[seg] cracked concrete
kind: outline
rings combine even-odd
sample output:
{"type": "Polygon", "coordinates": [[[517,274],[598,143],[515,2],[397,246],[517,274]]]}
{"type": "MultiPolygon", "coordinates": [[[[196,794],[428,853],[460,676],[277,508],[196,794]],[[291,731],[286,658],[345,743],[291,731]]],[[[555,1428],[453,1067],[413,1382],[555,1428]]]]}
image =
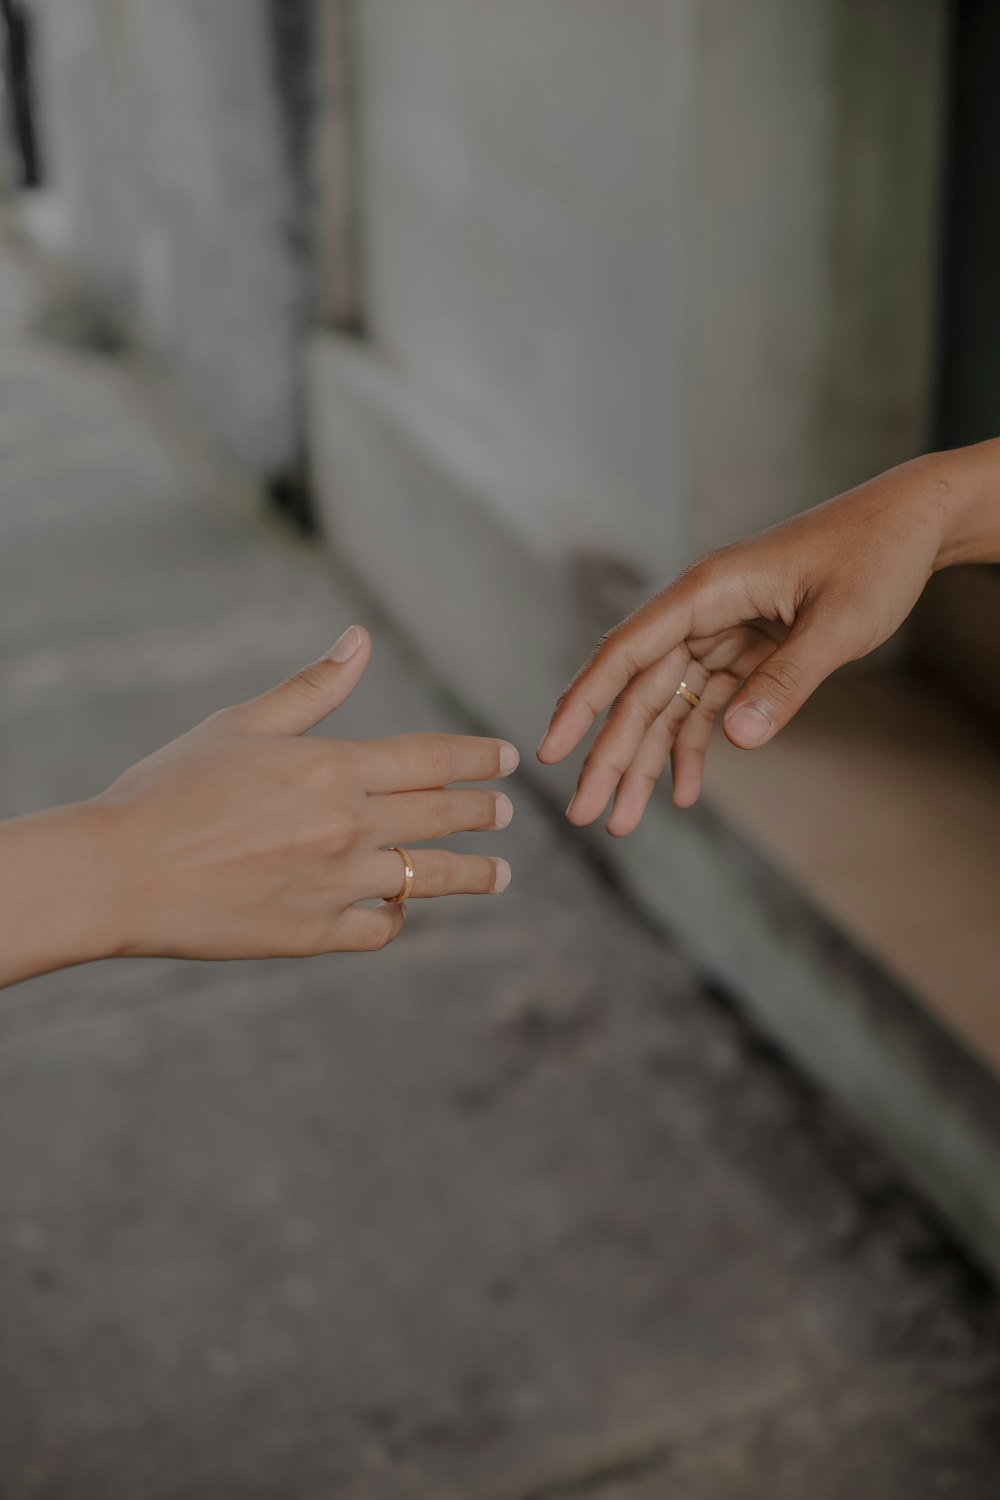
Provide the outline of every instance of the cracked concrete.
{"type": "MultiPolygon", "coordinates": [[[[680,947],[649,931],[524,789],[513,827],[497,839],[516,876],[502,902],[459,902],[416,910],[404,938],[381,957],[209,966],[151,962],[95,966],[16,988],[0,1000],[0,1494],[56,1500],[330,1500],[655,1500],[993,1499],[1000,1491],[1000,1323],[994,1298],[887,1168],[701,984],[680,947]]],[[[33,333],[39,274],[10,242],[0,246],[0,779],[4,815],[97,790],[124,765],[225,702],[259,690],[324,647],[367,607],[313,550],[260,519],[254,499],[150,370],[46,343],[33,333]]],[[[370,676],[336,727],[359,736],[462,722],[375,619],[378,645],[370,676]]]]}

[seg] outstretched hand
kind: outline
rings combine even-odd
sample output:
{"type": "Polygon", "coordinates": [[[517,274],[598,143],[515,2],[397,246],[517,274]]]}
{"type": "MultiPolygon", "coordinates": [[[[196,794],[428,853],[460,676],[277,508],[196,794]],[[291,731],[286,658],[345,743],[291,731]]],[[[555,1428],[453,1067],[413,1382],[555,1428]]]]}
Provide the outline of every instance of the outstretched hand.
{"type": "MultiPolygon", "coordinates": [[[[464,831],[502,829],[511,819],[510,799],[487,789],[457,789],[455,783],[487,781],[510,774],[519,761],[513,746],[499,740],[425,733],[367,742],[304,736],[345,701],[364,674],[372,647],[367,633],[353,626],[329,654],[255,700],[221,711],[126,773],[90,806],[104,819],[121,918],[120,952],[225,959],[382,948],[400,933],[406,912],[402,905],[363,906],[371,898],[392,899],[401,889],[406,868],[395,848],[464,831]]],[[[414,898],[503,891],[511,877],[506,861],[483,855],[460,855],[441,849],[418,849],[413,854],[414,898]]]]}
{"type": "Polygon", "coordinates": [[[724,730],[731,743],[746,750],[764,745],[784,727],[819,684],[837,668],[872,651],[897,629],[917,600],[937,562],[944,537],[946,485],[934,460],[919,459],[753,538],[705,557],[606,636],[561,698],[537,754],[546,765],[563,760],[610,707],[585,762],[567,816],[578,826],[593,823],[615,799],[607,830],[622,836],[635,830],[669,758],[672,763],[674,804],[686,808],[698,799],[714,719],[725,709],[724,730]],[[699,702],[693,707],[677,690],[683,683],[699,702]]]}

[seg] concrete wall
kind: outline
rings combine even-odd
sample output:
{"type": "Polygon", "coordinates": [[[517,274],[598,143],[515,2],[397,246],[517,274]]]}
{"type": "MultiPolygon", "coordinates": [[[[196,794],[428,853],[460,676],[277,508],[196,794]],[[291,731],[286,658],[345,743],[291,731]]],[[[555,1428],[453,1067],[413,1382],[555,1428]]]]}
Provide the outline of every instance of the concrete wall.
{"type": "Polygon", "coordinates": [[[295,138],[288,130],[276,82],[274,17],[262,0],[35,0],[41,30],[42,120],[53,181],[69,219],[71,252],[98,292],[165,356],[235,454],[258,474],[283,469],[299,447],[301,342],[305,267],[300,233],[301,185],[289,174],[287,153],[295,138]]]}
{"type": "Polygon", "coordinates": [[[360,107],[359,209],[363,223],[365,317],[381,356],[456,423],[533,465],[546,480],[524,515],[511,499],[500,520],[549,556],[604,552],[662,580],[697,551],[794,512],[919,449],[927,441],[938,153],[944,70],[944,0],[646,0],[505,0],[359,0],[356,66],[360,107]]]}
{"type": "Polygon", "coordinates": [[[363,0],[358,8],[359,190],[363,227],[365,315],[374,340],[420,390],[503,449],[514,446],[550,477],[525,513],[505,517],[551,555],[576,547],[617,551],[679,565],[687,546],[669,498],[687,493],[689,449],[685,345],[689,249],[685,215],[692,134],[692,4],[633,0],[625,7],[605,0],[509,0],[502,5],[462,0],[363,0]]]}
{"type": "Polygon", "coordinates": [[[931,418],[941,151],[946,73],[946,8],[941,0],[764,0],[751,6],[736,0],[700,0],[696,33],[697,132],[690,211],[695,217],[691,360],[694,536],[701,551],[792,514],[923,450],[933,441],[931,418]]]}

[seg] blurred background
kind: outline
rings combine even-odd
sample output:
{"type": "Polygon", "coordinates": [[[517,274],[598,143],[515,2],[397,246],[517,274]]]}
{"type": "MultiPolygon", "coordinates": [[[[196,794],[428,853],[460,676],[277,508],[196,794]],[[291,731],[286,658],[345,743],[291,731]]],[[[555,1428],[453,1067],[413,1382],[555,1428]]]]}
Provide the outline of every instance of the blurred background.
{"type": "Polygon", "coordinates": [[[0,999],[0,1497],[454,1497],[458,1500],[713,1500],[993,1498],[1000,1492],[1000,1331],[993,1283],[1000,1272],[1000,582],[992,567],[939,576],[899,639],[822,691],[774,746],[754,757],[716,746],[704,807],[677,815],[662,795],[632,840],[580,837],[558,819],[575,770],[539,773],[532,754],[556,695],[600,632],[699,553],[792,514],[917,453],[1000,432],[1000,7],[988,0],[45,0],[0,2],[0,816],[95,793],[128,764],[226,702],[263,690],[361,618],[378,640],[370,675],[329,731],[366,736],[429,727],[503,732],[523,750],[516,821],[501,839],[516,876],[505,900],[422,911],[382,957],[230,966],[118,962],[23,985],[0,999]]]}

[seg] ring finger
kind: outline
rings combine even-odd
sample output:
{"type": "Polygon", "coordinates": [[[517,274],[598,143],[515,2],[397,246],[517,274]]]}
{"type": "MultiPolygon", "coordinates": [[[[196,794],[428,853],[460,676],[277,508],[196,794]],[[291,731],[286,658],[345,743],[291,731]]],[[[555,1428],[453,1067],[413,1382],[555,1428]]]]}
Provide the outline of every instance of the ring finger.
{"type": "MultiPolygon", "coordinates": [[[[422,899],[463,894],[498,894],[507,888],[511,877],[510,867],[504,859],[475,855],[460,855],[444,849],[418,849],[410,852],[415,877],[408,897],[422,899]]],[[[364,883],[366,895],[389,901],[396,899],[403,888],[406,871],[403,859],[395,849],[376,851],[366,871],[364,883]]]]}
{"type": "Polygon", "coordinates": [[[739,685],[740,678],[728,671],[717,671],[710,679],[701,696],[701,702],[681,727],[674,740],[671,751],[674,803],[681,808],[691,807],[697,800],[700,794],[706,756],[716,715],[724,707],[739,685]]]}
{"type": "Polygon", "coordinates": [[[676,690],[690,661],[686,648],[681,645],[640,673],[629,684],[611,708],[584,762],[576,793],[567,812],[571,822],[583,826],[598,818],[631,765],[646,735],[664,710],[675,701],[676,690]]]}
{"type": "MultiPolygon", "coordinates": [[[[613,811],[608,823],[608,831],[619,837],[629,834],[638,826],[656,783],[663,772],[676,740],[685,730],[690,721],[700,713],[700,705],[693,705],[675,690],[675,694],[648,730],[617,790],[613,811]]],[[[708,674],[702,664],[689,659],[681,681],[699,700],[707,689],[708,674]]]]}

